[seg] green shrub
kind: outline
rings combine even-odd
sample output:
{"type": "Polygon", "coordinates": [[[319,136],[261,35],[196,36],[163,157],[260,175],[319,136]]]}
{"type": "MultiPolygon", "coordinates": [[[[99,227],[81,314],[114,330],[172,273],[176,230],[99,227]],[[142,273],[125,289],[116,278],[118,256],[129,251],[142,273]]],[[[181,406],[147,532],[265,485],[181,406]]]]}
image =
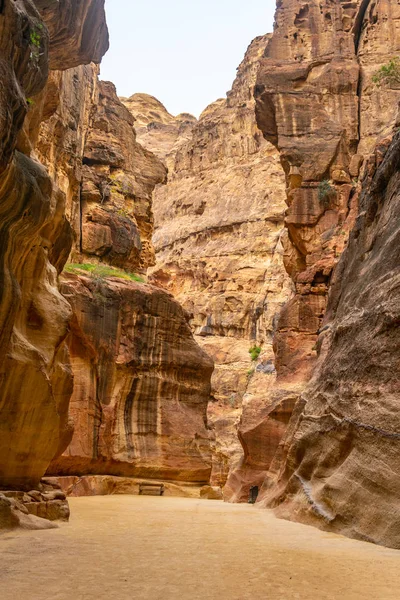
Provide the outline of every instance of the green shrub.
{"type": "Polygon", "coordinates": [[[335,193],[335,189],[331,184],[329,180],[324,180],[319,183],[318,190],[318,201],[326,207],[329,205],[329,201],[332,195],[335,193]]]}
{"type": "Polygon", "coordinates": [[[140,283],[144,282],[143,278],[134,273],[130,273],[120,269],[106,265],[90,264],[87,263],[77,264],[70,263],[65,266],[64,271],[69,273],[78,274],[82,271],[97,279],[103,279],[109,277],[116,277],[124,280],[135,281],[140,283]]]}
{"type": "Polygon", "coordinates": [[[386,64],[380,67],[376,74],[373,76],[372,81],[378,86],[383,85],[400,84],[400,57],[397,56],[393,58],[386,64]]]}
{"type": "Polygon", "coordinates": [[[34,30],[30,32],[30,43],[37,48],[40,48],[41,46],[41,34],[38,32],[34,30]]]}
{"type": "Polygon", "coordinates": [[[262,350],[261,346],[255,345],[249,349],[249,353],[252,361],[256,361],[259,357],[260,354],[262,350]]]}

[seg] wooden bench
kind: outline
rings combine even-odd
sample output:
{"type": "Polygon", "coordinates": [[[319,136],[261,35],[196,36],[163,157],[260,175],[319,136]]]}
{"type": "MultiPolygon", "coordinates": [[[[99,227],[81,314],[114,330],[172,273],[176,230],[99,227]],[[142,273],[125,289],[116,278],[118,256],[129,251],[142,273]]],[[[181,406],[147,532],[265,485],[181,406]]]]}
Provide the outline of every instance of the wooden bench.
{"type": "Polygon", "coordinates": [[[140,495],[163,496],[164,492],[164,484],[145,482],[143,482],[139,484],[139,495],[140,495]]]}

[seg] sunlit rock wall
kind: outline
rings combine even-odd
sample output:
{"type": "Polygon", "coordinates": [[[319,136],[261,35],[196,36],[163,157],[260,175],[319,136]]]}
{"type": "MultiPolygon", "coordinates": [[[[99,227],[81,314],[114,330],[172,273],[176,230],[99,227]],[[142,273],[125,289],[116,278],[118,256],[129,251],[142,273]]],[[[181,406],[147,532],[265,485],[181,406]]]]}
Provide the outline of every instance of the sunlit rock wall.
{"type": "Polygon", "coordinates": [[[283,265],[282,235],[285,204],[284,174],[275,148],[264,140],[255,122],[253,91],[260,58],[269,36],[255,38],[249,47],[232,87],[225,99],[218,100],[205,109],[198,122],[186,114],[173,118],[157,100],[139,93],[124,101],[135,117],[139,140],[162,158],[169,168],[168,183],[156,189],[154,196],[156,266],[152,272],[152,281],[171,292],[191,315],[191,324],[197,341],[216,363],[212,384],[213,401],[209,407],[209,420],[214,430],[213,467],[212,483],[224,486],[230,468],[243,457],[237,430],[244,406],[250,405],[255,397],[264,396],[275,376],[272,341],[276,325],[276,314],[291,295],[291,285],[283,265]],[[257,344],[262,349],[259,360],[251,361],[249,349],[257,344]]]}

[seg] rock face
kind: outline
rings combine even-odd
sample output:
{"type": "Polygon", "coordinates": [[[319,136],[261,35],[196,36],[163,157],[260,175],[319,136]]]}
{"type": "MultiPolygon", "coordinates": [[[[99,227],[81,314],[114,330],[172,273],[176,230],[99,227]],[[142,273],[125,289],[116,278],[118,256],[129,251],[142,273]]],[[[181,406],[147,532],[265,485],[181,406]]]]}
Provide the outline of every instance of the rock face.
{"type": "Polygon", "coordinates": [[[316,360],[310,345],[316,342],[319,358],[311,383],[296,404],[285,440],[279,447],[260,497],[266,506],[278,506],[277,514],[378,543],[400,547],[397,479],[400,467],[398,460],[398,427],[395,414],[400,392],[394,366],[398,360],[396,341],[400,301],[396,288],[398,278],[399,138],[385,140],[395,124],[400,91],[393,85],[376,85],[373,80],[379,68],[399,52],[399,3],[392,1],[342,3],[298,2],[284,0],[278,5],[275,31],[265,51],[256,87],[257,121],[264,134],[279,149],[288,184],[287,242],[284,262],[296,286],[296,297],[282,310],[275,345],[279,381],[307,380],[316,360]],[[350,229],[350,241],[332,277],[332,272],[342,252],[350,229]],[[361,186],[355,179],[364,173],[359,209],[358,197],[361,186]],[[327,292],[331,285],[328,308],[323,322],[327,292]]]}
{"type": "Polygon", "coordinates": [[[327,328],[321,340],[321,358],[312,381],[297,407],[285,445],[284,456],[277,476],[268,481],[263,492],[264,504],[279,505],[278,514],[291,519],[301,520],[354,537],[393,547],[400,547],[400,514],[398,501],[400,464],[399,455],[400,425],[397,411],[400,398],[399,380],[396,368],[399,361],[398,329],[400,316],[399,279],[400,137],[398,133],[391,144],[379,148],[369,162],[360,203],[360,212],[348,246],[337,269],[328,308],[327,328]]]}
{"type": "Polygon", "coordinates": [[[211,463],[209,438],[206,426],[206,411],[213,365],[211,360],[195,343],[183,309],[165,292],[151,286],[115,278],[103,280],[69,274],[63,278],[62,292],[72,305],[74,315],[68,340],[75,382],[70,411],[75,427],[72,442],[62,456],[52,463],[48,473],[60,475],[104,474],[186,482],[207,483],[210,477],[211,463]]]}
{"type": "Polygon", "coordinates": [[[53,457],[67,445],[70,433],[68,419],[68,404],[72,389],[72,376],[65,339],[71,314],[70,307],[58,290],[57,275],[67,257],[72,239],[71,230],[64,216],[65,196],[52,182],[44,167],[31,157],[32,144],[41,118],[42,101],[35,106],[36,99],[40,99],[46,84],[49,66],[56,64],[62,68],[99,59],[108,42],[102,2],[35,2],[24,0],[6,0],[0,4],[0,236],[0,488],[8,490],[16,488],[30,490],[37,485],[53,457]],[[59,23],[69,19],[68,14],[74,14],[70,27],[79,43],[73,44],[67,52],[60,39],[65,33],[59,23]],[[96,20],[91,20],[89,6],[96,6],[96,20]],[[25,120],[32,127],[23,126],[29,107],[33,114],[25,120]],[[55,13],[59,17],[58,25],[53,27],[55,13]]]}
{"type": "MultiPolygon", "coordinates": [[[[98,81],[97,69],[91,66],[76,68],[54,77],[59,98],[57,110],[41,127],[36,149],[68,197],[67,210],[73,229],[74,240],[69,275],[63,274],[62,291],[74,310],[67,342],[71,358],[74,386],[70,408],[70,416],[74,426],[72,441],[66,451],[52,463],[47,473],[55,475],[119,475],[202,483],[209,482],[210,454],[205,414],[209,397],[212,363],[194,342],[185,313],[167,293],[135,281],[140,279],[131,273],[143,272],[154,263],[154,252],[151,240],[153,225],[151,198],[154,187],[165,180],[167,170],[154,155],[137,143],[131,114],[120,102],[111,83],[98,81]]],[[[50,82],[46,94],[53,96],[54,83],[50,82]]]]}
{"type": "Polygon", "coordinates": [[[191,323],[197,341],[216,363],[212,384],[214,400],[210,405],[209,418],[215,433],[212,484],[224,486],[230,468],[243,454],[235,431],[242,412],[242,402],[250,383],[261,392],[273,380],[274,366],[272,344],[276,314],[291,294],[291,286],[283,266],[282,234],[285,205],[284,177],[276,150],[264,140],[255,122],[253,90],[259,60],[268,38],[256,38],[250,46],[227,98],[219,100],[207,107],[197,123],[192,120],[182,121],[182,115],[174,119],[155,98],[137,94],[124,101],[135,117],[139,140],[165,160],[169,168],[168,183],[156,189],[154,196],[156,267],[152,272],[152,281],[171,292],[192,316],[191,323]],[[262,349],[260,359],[252,362],[248,349],[258,344],[262,349]]]}
{"type": "Polygon", "coordinates": [[[134,117],[135,121],[135,128],[138,139],[143,146],[152,152],[166,164],[169,169],[173,170],[176,152],[183,143],[190,141],[192,132],[197,120],[194,116],[187,113],[182,113],[175,117],[170,114],[162,103],[154,97],[147,94],[137,93],[129,98],[121,98],[122,102],[134,117]]]}
{"type": "Polygon", "coordinates": [[[143,270],[154,264],[154,251],[151,240],[153,231],[152,192],[156,184],[163,183],[166,177],[165,168],[153,155],[136,142],[132,115],[119,101],[113,84],[100,81],[99,88],[98,101],[93,119],[86,141],[83,159],[84,167],[81,194],[81,233],[80,246],[81,254],[111,265],[127,269],[128,271],[143,270]]]}

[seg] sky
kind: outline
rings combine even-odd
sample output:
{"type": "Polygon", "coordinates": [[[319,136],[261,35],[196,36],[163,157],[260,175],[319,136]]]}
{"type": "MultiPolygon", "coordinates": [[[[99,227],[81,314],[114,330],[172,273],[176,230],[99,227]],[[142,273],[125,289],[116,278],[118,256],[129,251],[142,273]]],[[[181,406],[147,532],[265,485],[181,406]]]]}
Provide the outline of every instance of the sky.
{"type": "Polygon", "coordinates": [[[159,99],[173,115],[183,112],[189,112],[197,117],[207,105],[221,97],[230,89],[236,73],[236,69],[243,57],[247,47],[253,38],[272,31],[275,0],[106,0],[107,17],[110,34],[110,49],[104,58],[101,68],[101,78],[115,83],[119,96],[129,96],[138,92],[151,94],[159,99]]]}

